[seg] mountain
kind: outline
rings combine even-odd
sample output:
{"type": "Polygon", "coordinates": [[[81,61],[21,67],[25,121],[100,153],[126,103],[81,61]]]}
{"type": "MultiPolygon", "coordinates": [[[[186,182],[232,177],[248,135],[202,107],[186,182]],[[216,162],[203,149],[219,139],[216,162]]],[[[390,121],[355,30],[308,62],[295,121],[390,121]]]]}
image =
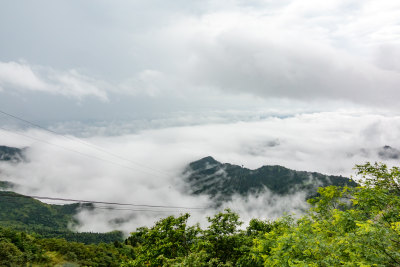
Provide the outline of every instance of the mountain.
{"type": "Polygon", "coordinates": [[[70,241],[76,241],[88,244],[93,243],[122,241],[123,237],[121,231],[115,231],[107,233],[79,233],[69,230],[69,226],[78,223],[74,217],[80,209],[93,209],[93,204],[82,204],[78,203],[62,205],[57,205],[47,204],[33,198],[12,192],[8,191],[0,191],[0,227],[8,227],[22,231],[38,234],[43,237],[51,237],[64,238],[70,241]]]}
{"type": "Polygon", "coordinates": [[[400,150],[394,147],[387,145],[385,145],[380,147],[366,148],[361,148],[357,150],[347,153],[347,157],[352,158],[350,157],[359,156],[366,158],[367,161],[381,161],[396,160],[400,159],[400,150]]]}
{"type": "Polygon", "coordinates": [[[26,160],[24,154],[26,148],[21,148],[23,149],[12,147],[4,146],[0,146],[0,161],[5,161],[20,162],[26,160]]]}
{"type": "MultiPolygon", "coordinates": [[[[93,209],[93,204],[81,204],[77,203],[62,205],[55,205],[47,204],[33,198],[10,191],[15,187],[14,183],[9,181],[1,180],[1,168],[0,170],[0,227],[9,227],[18,230],[38,234],[43,237],[54,238],[52,237],[63,238],[69,241],[75,241],[88,244],[104,242],[106,243],[123,240],[123,234],[119,231],[115,231],[107,233],[96,233],[74,232],[69,229],[70,226],[78,223],[74,217],[81,209],[93,209]]],[[[4,146],[0,146],[0,161],[15,163],[26,162],[25,152],[27,148],[19,148],[4,146]]]]}
{"type": "Polygon", "coordinates": [[[356,186],[357,184],[352,180],[348,178],[340,176],[326,175],[315,172],[297,171],[280,166],[263,166],[254,170],[248,169],[240,166],[227,163],[222,163],[209,156],[194,162],[190,163],[184,172],[185,179],[192,194],[196,195],[203,194],[209,195],[217,201],[223,201],[228,200],[235,194],[239,194],[244,196],[253,193],[261,193],[265,187],[275,193],[283,195],[287,194],[300,190],[306,190],[308,198],[315,195],[318,187],[332,185],[344,186],[342,185],[356,186]]]}
{"type": "Polygon", "coordinates": [[[381,159],[385,160],[390,159],[399,159],[400,157],[400,151],[397,149],[387,145],[384,146],[378,150],[378,155],[381,159]]]}
{"type": "MultiPolygon", "coordinates": [[[[0,162],[4,162],[19,163],[25,161],[26,161],[25,152],[26,148],[19,148],[4,146],[0,146],[0,162]]],[[[1,174],[1,168],[0,170],[0,190],[12,190],[15,185],[15,184],[9,181],[4,181],[4,180],[1,174]]]]}
{"type": "Polygon", "coordinates": [[[76,214],[80,204],[54,205],[46,204],[36,199],[8,191],[0,191],[0,225],[7,226],[11,226],[40,227],[54,230],[57,229],[67,229],[68,224],[75,223],[72,215],[76,214]]]}

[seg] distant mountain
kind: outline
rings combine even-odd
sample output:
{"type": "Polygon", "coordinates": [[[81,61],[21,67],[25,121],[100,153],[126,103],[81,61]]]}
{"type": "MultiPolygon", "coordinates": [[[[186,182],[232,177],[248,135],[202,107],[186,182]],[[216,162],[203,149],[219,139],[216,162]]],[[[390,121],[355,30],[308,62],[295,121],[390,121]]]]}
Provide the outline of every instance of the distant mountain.
{"type": "Polygon", "coordinates": [[[384,145],[386,146],[371,148],[361,148],[352,152],[347,153],[347,157],[352,158],[350,157],[359,156],[363,157],[371,161],[378,161],[395,160],[400,159],[400,150],[394,147],[388,145],[384,145]]]}
{"type": "Polygon", "coordinates": [[[8,191],[0,191],[0,225],[5,226],[21,226],[32,227],[30,226],[41,227],[51,229],[67,229],[69,223],[74,223],[73,215],[76,214],[80,204],[58,205],[54,205],[46,204],[36,199],[8,191]]]}
{"type": "MultiPolygon", "coordinates": [[[[4,146],[0,146],[0,161],[6,162],[17,163],[24,161],[26,161],[25,152],[26,148],[21,148],[23,149],[12,147],[4,146]]],[[[11,182],[7,181],[4,180],[1,174],[1,168],[0,170],[0,190],[10,190],[14,188],[15,184],[11,182]]]]}
{"type": "MultiPolygon", "coordinates": [[[[44,237],[53,238],[51,237],[64,238],[69,241],[75,241],[88,244],[104,242],[106,243],[123,240],[123,234],[119,231],[115,231],[107,233],[97,233],[73,232],[68,227],[78,223],[74,217],[81,209],[94,209],[93,205],[88,203],[84,204],[77,203],[64,205],[55,205],[47,204],[33,198],[12,192],[16,185],[13,182],[2,180],[0,169],[0,227],[9,227],[18,230],[38,234],[44,237]]],[[[26,161],[25,152],[27,148],[19,148],[4,146],[0,146],[0,161],[6,162],[17,163],[26,161]]]]}
{"type": "Polygon", "coordinates": [[[273,192],[279,194],[288,194],[300,190],[306,190],[308,197],[315,195],[318,187],[323,186],[334,185],[341,186],[345,185],[354,186],[358,185],[354,181],[348,178],[340,176],[326,175],[315,172],[297,171],[280,166],[263,166],[254,170],[248,169],[240,166],[227,163],[221,163],[211,157],[206,157],[197,161],[190,163],[184,172],[185,178],[191,192],[193,195],[206,194],[218,201],[229,200],[234,194],[247,195],[251,193],[260,193],[265,187],[273,192]]]}
{"type": "Polygon", "coordinates": [[[5,161],[20,162],[26,160],[26,159],[24,155],[24,151],[27,149],[25,148],[21,148],[23,149],[12,147],[4,146],[0,146],[0,161],[5,161]]]}
{"type": "Polygon", "coordinates": [[[386,145],[379,149],[378,150],[378,155],[380,158],[385,160],[390,159],[399,159],[400,157],[400,150],[397,149],[387,145],[386,145]]]}
{"type": "Polygon", "coordinates": [[[45,237],[52,238],[50,237],[64,238],[69,241],[75,241],[88,244],[93,243],[122,241],[124,237],[120,231],[115,231],[107,233],[79,233],[69,230],[69,225],[78,224],[74,217],[80,209],[93,209],[93,204],[82,204],[78,203],[63,205],[55,205],[47,204],[33,198],[12,192],[8,191],[0,191],[0,227],[9,227],[14,229],[31,233],[35,233],[45,237]]]}

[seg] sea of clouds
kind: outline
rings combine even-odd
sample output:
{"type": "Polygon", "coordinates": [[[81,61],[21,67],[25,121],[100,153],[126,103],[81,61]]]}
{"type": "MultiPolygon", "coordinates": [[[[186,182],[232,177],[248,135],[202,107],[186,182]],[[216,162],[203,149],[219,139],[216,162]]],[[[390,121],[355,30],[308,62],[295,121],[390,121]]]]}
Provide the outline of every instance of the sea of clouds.
{"type": "MultiPolygon", "coordinates": [[[[28,161],[19,164],[1,163],[1,180],[7,180],[17,184],[16,191],[23,194],[41,196],[163,206],[177,206],[182,208],[157,208],[124,206],[114,210],[107,209],[108,205],[100,205],[92,211],[84,210],[77,215],[80,225],[74,229],[81,231],[105,231],[120,229],[128,233],[143,225],[149,226],[157,219],[171,215],[178,215],[185,212],[191,212],[191,222],[206,223],[206,217],[216,213],[215,209],[195,210],[187,209],[183,207],[210,207],[213,203],[208,196],[191,196],[185,189],[182,172],[188,163],[210,155],[218,161],[241,165],[251,169],[259,168],[263,165],[281,165],[295,170],[316,171],[322,173],[349,176],[354,174],[353,166],[369,161],[382,161],[394,166],[399,162],[395,157],[383,158],[379,154],[379,149],[386,145],[399,149],[400,116],[381,113],[375,114],[356,111],[336,111],[299,114],[285,117],[274,116],[257,120],[169,127],[141,130],[131,134],[115,135],[94,135],[76,140],[72,135],[65,136],[52,134],[43,130],[30,128],[22,130],[3,128],[0,132],[3,145],[30,148],[26,151],[28,161]]],[[[262,219],[274,219],[286,213],[300,214],[307,206],[304,200],[304,192],[296,192],[292,195],[278,196],[266,190],[263,194],[244,197],[236,196],[229,202],[225,203],[221,208],[230,208],[240,214],[243,221],[247,222],[254,217],[262,219]]]]}

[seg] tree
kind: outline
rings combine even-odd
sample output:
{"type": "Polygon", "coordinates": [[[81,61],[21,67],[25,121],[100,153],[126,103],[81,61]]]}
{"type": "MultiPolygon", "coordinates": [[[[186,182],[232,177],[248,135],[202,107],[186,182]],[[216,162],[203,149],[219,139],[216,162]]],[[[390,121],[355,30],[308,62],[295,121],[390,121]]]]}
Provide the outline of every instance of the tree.
{"type": "Polygon", "coordinates": [[[217,214],[213,217],[207,217],[210,224],[208,228],[204,232],[204,239],[207,245],[206,250],[211,258],[215,258],[220,260],[221,262],[225,263],[228,261],[235,262],[240,256],[239,248],[242,240],[242,236],[239,231],[239,226],[243,224],[239,219],[239,215],[233,212],[229,209],[225,209],[225,212],[221,212],[217,214]]]}
{"type": "Polygon", "coordinates": [[[140,228],[140,233],[132,233],[130,238],[130,243],[136,246],[136,250],[137,258],[127,265],[138,266],[148,265],[153,266],[162,266],[166,261],[166,259],[173,259],[179,257],[185,257],[191,252],[191,248],[200,230],[198,226],[187,226],[187,221],[190,215],[189,214],[185,214],[178,217],[170,216],[157,222],[152,228],[140,228]]]}
{"type": "Polygon", "coordinates": [[[362,185],[353,189],[346,187],[328,187],[319,189],[319,197],[310,201],[312,207],[309,213],[298,220],[288,217],[278,220],[273,229],[263,237],[256,239],[255,253],[261,258],[266,266],[337,266],[341,265],[352,266],[400,266],[400,199],[397,188],[399,173],[397,168],[393,168],[389,171],[384,164],[367,164],[356,167],[363,180],[362,185]]]}

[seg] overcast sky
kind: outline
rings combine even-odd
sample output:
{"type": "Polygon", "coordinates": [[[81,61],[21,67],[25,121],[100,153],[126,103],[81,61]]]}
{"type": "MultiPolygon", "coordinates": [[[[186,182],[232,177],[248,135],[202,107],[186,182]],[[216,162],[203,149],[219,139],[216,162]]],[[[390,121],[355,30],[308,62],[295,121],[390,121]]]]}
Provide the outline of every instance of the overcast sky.
{"type": "Polygon", "coordinates": [[[242,0],[218,1],[166,1],[158,0],[139,1],[67,0],[9,1],[1,0],[0,5],[0,105],[4,110],[44,123],[61,121],[116,120],[147,118],[175,112],[205,112],[231,110],[244,110],[269,107],[286,109],[293,107],[317,111],[351,105],[370,106],[398,111],[400,76],[400,5],[399,1],[306,0],[296,1],[242,0]]]}
{"type": "MultiPolygon", "coordinates": [[[[179,205],[209,204],[209,199],[192,197],[179,190],[181,171],[190,162],[210,154],[218,160],[255,168],[268,164],[279,164],[293,169],[335,174],[352,175],[354,164],[379,160],[396,166],[400,152],[400,1],[378,0],[191,0],[113,0],[59,0],[0,0],[0,110],[20,117],[58,132],[79,136],[84,140],[71,141],[0,114],[0,144],[19,147],[28,146],[30,161],[22,166],[2,163],[2,178],[21,184],[18,192],[39,195],[113,201],[179,205]],[[162,177],[144,172],[138,166],[90,148],[81,141],[92,143],[114,154],[164,172],[162,177]],[[129,165],[130,169],[104,164],[104,160],[111,160],[118,165],[129,165]],[[384,144],[392,147],[389,154],[381,154],[384,144]]],[[[276,217],[283,206],[292,211],[304,205],[295,195],[285,199],[266,194],[264,198],[237,199],[234,205],[245,211],[249,205],[259,205],[261,217],[276,217]],[[283,205],[265,205],[279,202],[283,205]]],[[[109,214],[99,213],[97,217],[82,215],[83,230],[108,230],[117,227],[105,219],[109,214]]],[[[150,221],[148,217],[127,217],[126,231],[150,221]]]]}

